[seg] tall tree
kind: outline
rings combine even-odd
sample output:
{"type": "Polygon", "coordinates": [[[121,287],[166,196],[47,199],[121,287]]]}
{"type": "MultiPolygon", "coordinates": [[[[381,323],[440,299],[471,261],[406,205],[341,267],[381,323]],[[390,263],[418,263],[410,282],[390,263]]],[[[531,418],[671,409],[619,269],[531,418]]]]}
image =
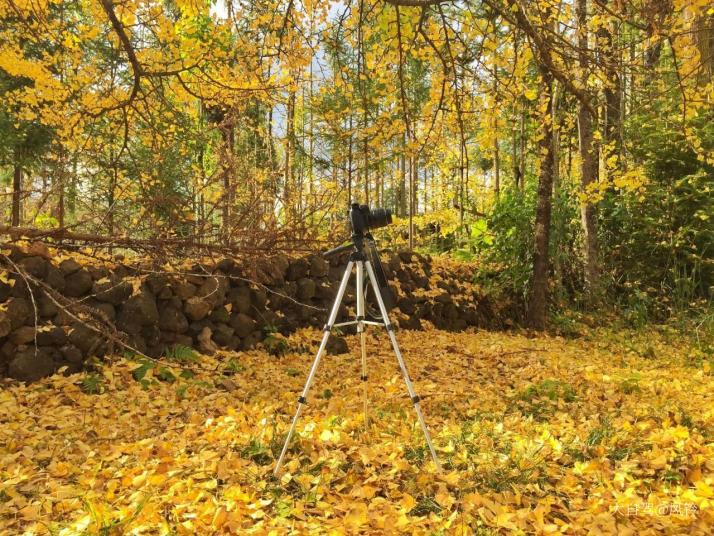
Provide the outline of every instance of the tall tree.
{"type": "MultiPolygon", "coordinates": [[[[597,288],[599,280],[599,254],[597,230],[597,207],[592,197],[591,186],[598,180],[598,172],[599,156],[594,137],[594,122],[590,106],[581,100],[578,104],[578,124],[580,163],[581,221],[583,232],[583,248],[585,281],[591,292],[597,288]]],[[[587,90],[591,73],[588,20],[588,0],[577,0],[576,9],[578,44],[578,58],[580,73],[580,84],[583,89],[587,90]]]]}
{"type": "Polygon", "coordinates": [[[553,186],[553,175],[554,153],[552,113],[553,109],[553,76],[547,68],[541,66],[540,111],[541,128],[539,145],[540,161],[540,170],[538,183],[534,241],[533,272],[530,295],[528,302],[527,320],[529,325],[536,329],[543,329],[546,325],[549,300],[549,281],[550,259],[549,255],[553,186]]]}

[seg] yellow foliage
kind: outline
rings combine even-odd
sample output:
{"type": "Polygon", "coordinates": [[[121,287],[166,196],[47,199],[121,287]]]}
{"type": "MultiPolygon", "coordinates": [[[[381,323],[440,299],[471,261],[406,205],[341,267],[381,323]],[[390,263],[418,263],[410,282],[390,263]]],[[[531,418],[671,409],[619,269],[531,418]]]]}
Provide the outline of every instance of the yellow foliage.
{"type": "MultiPolygon", "coordinates": [[[[643,533],[656,526],[664,533],[708,534],[714,520],[714,447],[706,434],[714,425],[712,370],[691,365],[697,351],[671,333],[651,331],[637,335],[597,331],[577,340],[487,332],[452,333],[431,330],[399,334],[444,471],[438,474],[431,462],[384,334],[368,338],[370,429],[365,432],[357,341],[350,336],[351,354],[324,358],[284,469],[278,480],[272,477],[273,463],[313,356],[293,353],[278,359],[259,351],[201,358],[194,366],[195,377],[170,383],[153,380],[146,390],[131,377],[137,363],[120,358],[102,368],[103,394],[87,394],[81,390],[82,375],[56,376],[29,387],[15,386],[0,391],[3,425],[0,429],[0,532],[11,534],[214,534],[403,534],[471,534],[479,532],[590,534],[643,533]],[[242,365],[227,391],[221,370],[229,357],[242,365]],[[334,395],[320,396],[328,388],[334,395]]],[[[320,333],[305,329],[292,336],[290,342],[315,349],[320,333]]]]}

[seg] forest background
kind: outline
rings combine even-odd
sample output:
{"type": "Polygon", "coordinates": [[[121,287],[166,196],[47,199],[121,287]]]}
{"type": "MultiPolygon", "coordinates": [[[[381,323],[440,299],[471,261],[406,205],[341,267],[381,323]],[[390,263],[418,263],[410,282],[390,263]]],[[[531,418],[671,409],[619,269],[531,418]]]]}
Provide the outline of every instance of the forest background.
{"type": "Polygon", "coordinates": [[[714,106],[714,10],[708,0],[362,0],[315,2],[308,0],[207,1],[181,0],[2,0],[0,11],[0,204],[5,234],[86,243],[115,251],[140,250],[261,252],[311,250],[332,246],[348,236],[346,209],[352,201],[390,208],[398,219],[380,235],[382,247],[403,247],[479,261],[473,280],[493,293],[518,300],[525,322],[540,329],[549,321],[567,327],[573,313],[608,303],[631,325],[697,312],[710,324],[714,276],[714,106]]]}

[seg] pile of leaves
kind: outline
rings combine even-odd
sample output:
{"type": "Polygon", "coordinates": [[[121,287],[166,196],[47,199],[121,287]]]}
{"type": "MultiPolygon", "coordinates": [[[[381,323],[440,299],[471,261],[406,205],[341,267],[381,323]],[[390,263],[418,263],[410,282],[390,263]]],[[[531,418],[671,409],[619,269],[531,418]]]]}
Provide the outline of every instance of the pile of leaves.
{"type": "Polygon", "coordinates": [[[596,534],[709,533],[714,520],[714,385],[711,356],[671,332],[651,329],[638,334],[592,331],[578,339],[485,332],[449,333],[431,330],[398,334],[443,466],[439,473],[430,458],[384,332],[369,337],[368,426],[364,419],[357,341],[348,336],[351,353],[324,358],[281,475],[271,474],[293,412],[320,333],[312,330],[298,332],[285,342],[286,351],[275,357],[259,350],[206,357],[179,352],[160,363],[119,358],[90,374],[52,377],[30,386],[14,385],[0,391],[0,532],[11,534],[175,534],[250,533],[490,534],[533,533],[596,534]]]}

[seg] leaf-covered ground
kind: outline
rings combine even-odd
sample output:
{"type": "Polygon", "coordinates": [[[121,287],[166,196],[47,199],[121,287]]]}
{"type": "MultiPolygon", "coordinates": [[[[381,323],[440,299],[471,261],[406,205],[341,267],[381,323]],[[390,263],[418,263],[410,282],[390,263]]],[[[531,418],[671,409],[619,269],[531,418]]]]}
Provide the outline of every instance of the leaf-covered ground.
{"type": "MultiPolygon", "coordinates": [[[[280,480],[272,478],[273,463],[313,356],[293,351],[279,358],[260,351],[190,360],[179,352],[169,368],[152,367],[122,358],[93,376],[54,377],[40,383],[0,390],[0,532],[4,534],[210,534],[217,533],[526,534],[711,534],[714,518],[714,377],[706,357],[666,330],[629,333],[594,332],[575,340],[483,332],[454,334],[432,330],[398,333],[445,470],[435,473],[384,333],[370,339],[369,388],[371,426],[366,433],[355,338],[348,337],[353,355],[325,357],[280,480]]],[[[291,349],[310,350],[320,333],[306,330],[290,338],[291,349]]]]}

